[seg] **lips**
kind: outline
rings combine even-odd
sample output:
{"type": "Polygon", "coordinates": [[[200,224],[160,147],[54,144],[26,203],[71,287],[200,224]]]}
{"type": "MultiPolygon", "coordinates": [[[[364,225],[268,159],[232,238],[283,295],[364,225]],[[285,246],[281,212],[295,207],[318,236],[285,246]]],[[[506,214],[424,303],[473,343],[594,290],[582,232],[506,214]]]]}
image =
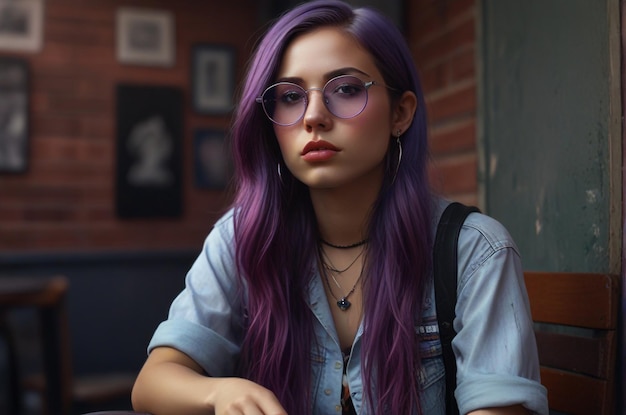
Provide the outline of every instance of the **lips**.
{"type": "Polygon", "coordinates": [[[319,141],[310,141],[304,148],[301,153],[302,158],[306,161],[311,162],[322,162],[328,160],[337,154],[340,150],[336,147],[330,143],[321,140],[319,141]]]}
{"type": "Polygon", "coordinates": [[[307,153],[319,151],[331,151],[336,152],[340,150],[332,144],[322,140],[317,141],[312,141],[308,142],[302,151],[301,155],[306,155],[307,153]]]}

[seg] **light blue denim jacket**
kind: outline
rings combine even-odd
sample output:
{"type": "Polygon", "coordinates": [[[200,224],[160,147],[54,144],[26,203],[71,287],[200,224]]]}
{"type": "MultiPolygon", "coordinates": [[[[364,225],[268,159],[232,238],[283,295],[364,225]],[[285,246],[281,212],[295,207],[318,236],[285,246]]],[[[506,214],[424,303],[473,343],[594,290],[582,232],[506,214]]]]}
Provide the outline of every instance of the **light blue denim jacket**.
{"type": "MultiPolygon", "coordinates": [[[[457,383],[456,396],[461,414],[482,408],[522,404],[536,414],[548,414],[546,390],[539,382],[538,359],[527,297],[518,251],[508,232],[497,222],[485,215],[474,213],[467,218],[459,237],[458,270],[458,296],[454,326],[458,334],[452,342],[457,364],[457,383]]],[[[174,347],[190,356],[212,376],[237,376],[236,369],[242,337],[241,301],[236,294],[232,211],[218,221],[206,240],[202,251],[187,275],[185,288],[172,303],[168,319],[159,325],[148,347],[149,351],[158,346],[174,347]]],[[[312,351],[312,403],[314,415],[341,414],[340,397],[343,369],[343,359],[329,306],[319,274],[316,269],[309,291],[309,306],[315,316],[315,335],[321,350],[312,351]]],[[[431,283],[429,296],[424,305],[422,324],[415,328],[422,337],[421,409],[424,415],[445,415],[445,390],[443,362],[437,329],[434,294],[431,283]]],[[[358,329],[347,368],[347,376],[354,406],[358,414],[367,414],[362,379],[360,353],[363,326],[358,329]]],[[[447,202],[438,201],[433,217],[433,239],[437,222],[447,202]]]]}

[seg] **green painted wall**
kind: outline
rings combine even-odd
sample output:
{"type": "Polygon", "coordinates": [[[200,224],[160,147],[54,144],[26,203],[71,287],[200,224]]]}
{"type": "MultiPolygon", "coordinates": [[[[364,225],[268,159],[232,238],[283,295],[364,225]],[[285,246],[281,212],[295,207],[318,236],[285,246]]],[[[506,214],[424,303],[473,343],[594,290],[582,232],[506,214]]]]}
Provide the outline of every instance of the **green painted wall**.
{"type": "Polygon", "coordinates": [[[610,272],[611,172],[609,136],[611,125],[611,75],[608,5],[606,1],[574,0],[525,1],[509,0],[485,0],[481,4],[482,58],[481,93],[482,144],[484,157],[480,180],[484,191],[484,207],[487,213],[503,222],[521,248],[525,270],[610,272]]]}

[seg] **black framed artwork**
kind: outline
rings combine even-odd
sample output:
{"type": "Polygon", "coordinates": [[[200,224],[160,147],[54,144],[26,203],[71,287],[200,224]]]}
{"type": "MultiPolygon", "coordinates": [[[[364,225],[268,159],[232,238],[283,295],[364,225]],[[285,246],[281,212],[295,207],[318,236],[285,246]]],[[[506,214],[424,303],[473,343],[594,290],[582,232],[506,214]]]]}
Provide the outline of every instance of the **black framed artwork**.
{"type": "Polygon", "coordinates": [[[229,113],[234,108],[235,66],[235,48],[226,45],[198,44],[192,48],[193,55],[191,69],[193,108],[197,113],[221,115],[229,113]]]}
{"type": "Polygon", "coordinates": [[[227,136],[225,131],[209,129],[197,129],[194,134],[194,167],[195,187],[202,189],[209,189],[220,190],[226,188],[232,177],[233,171],[233,165],[227,136]]]}
{"type": "Polygon", "coordinates": [[[27,61],[18,58],[0,57],[0,172],[11,173],[25,172],[28,165],[29,133],[29,71],[27,61]]]}
{"type": "Polygon", "coordinates": [[[116,96],[117,106],[116,188],[116,210],[118,217],[123,218],[178,217],[182,212],[182,157],[183,105],[182,90],[174,87],[128,85],[122,84],[117,86],[116,96]]]}

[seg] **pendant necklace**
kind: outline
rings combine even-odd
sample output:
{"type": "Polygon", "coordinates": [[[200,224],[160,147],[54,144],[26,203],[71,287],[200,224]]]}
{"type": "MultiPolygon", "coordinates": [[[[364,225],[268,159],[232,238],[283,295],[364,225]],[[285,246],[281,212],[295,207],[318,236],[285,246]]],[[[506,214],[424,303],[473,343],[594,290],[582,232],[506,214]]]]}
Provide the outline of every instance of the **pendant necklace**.
{"type": "MultiPolygon", "coordinates": [[[[355,283],[349,292],[341,298],[337,298],[334,293],[330,284],[327,273],[327,270],[323,269],[322,272],[326,283],[331,294],[336,301],[337,306],[343,311],[347,311],[352,304],[348,299],[349,296],[353,294],[361,278],[362,274],[360,274],[355,283]]],[[[336,285],[341,289],[341,287],[333,275],[333,279],[336,285]]]]}
{"type": "Polygon", "coordinates": [[[324,267],[328,270],[335,273],[340,274],[346,271],[351,268],[362,255],[365,250],[363,248],[361,251],[354,259],[350,264],[343,269],[337,269],[328,256],[324,250],[325,249],[319,248],[322,252],[322,256],[326,258],[327,261],[328,259],[328,264],[323,258],[322,261],[321,261],[324,267]]]}

